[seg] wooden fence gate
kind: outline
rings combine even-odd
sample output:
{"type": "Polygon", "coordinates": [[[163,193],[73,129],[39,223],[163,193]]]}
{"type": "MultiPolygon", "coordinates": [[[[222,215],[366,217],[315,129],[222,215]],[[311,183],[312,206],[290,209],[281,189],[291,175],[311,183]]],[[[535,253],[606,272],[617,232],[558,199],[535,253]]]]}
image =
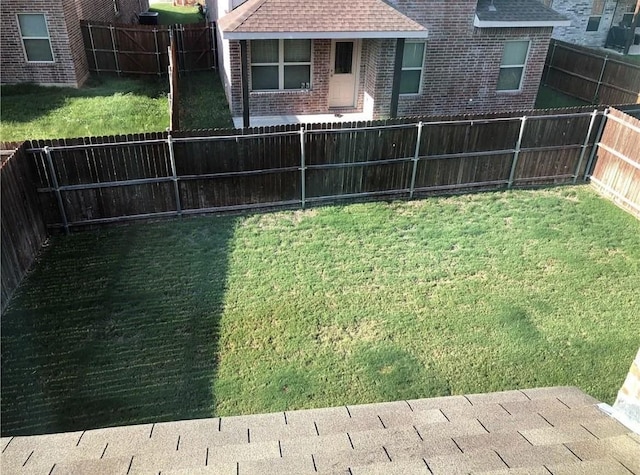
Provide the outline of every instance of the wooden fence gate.
{"type": "Polygon", "coordinates": [[[172,35],[175,39],[180,72],[207,70],[215,70],[217,66],[216,43],[215,39],[216,23],[207,23],[168,25],[145,25],[111,24],[102,22],[82,21],[81,26],[84,44],[90,71],[99,73],[104,72],[137,75],[160,75],[167,74],[169,64],[168,49],[172,35]]]}

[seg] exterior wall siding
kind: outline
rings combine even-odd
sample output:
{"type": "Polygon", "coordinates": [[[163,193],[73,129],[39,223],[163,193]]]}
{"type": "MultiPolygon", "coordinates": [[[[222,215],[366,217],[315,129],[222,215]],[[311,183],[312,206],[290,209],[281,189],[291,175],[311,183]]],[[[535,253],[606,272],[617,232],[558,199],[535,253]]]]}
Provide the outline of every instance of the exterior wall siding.
{"type": "Polygon", "coordinates": [[[579,45],[594,47],[603,47],[605,43],[609,29],[621,21],[623,14],[627,12],[627,3],[632,9],[635,5],[635,0],[606,0],[603,13],[598,30],[591,32],[586,31],[588,22],[591,15],[593,0],[554,0],[552,5],[553,9],[566,16],[571,20],[571,25],[564,27],[555,27],[553,34],[553,38],[579,45]]]}
{"type": "Polygon", "coordinates": [[[2,83],[16,83],[31,82],[46,85],[57,85],[78,87],[86,80],[89,74],[79,21],[83,19],[112,22],[128,23],[136,20],[137,13],[148,9],[148,0],[119,0],[119,14],[115,14],[113,1],[75,0],[3,0],[1,14],[0,46],[2,50],[2,83]],[[17,21],[16,13],[44,13],[46,17],[54,59],[54,63],[30,63],[26,61],[17,21]]]}
{"type": "MultiPolygon", "coordinates": [[[[502,28],[480,29],[473,26],[477,0],[389,0],[396,8],[428,29],[421,93],[400,96],[398,114],[402,116],[464,114],[529,109],[534,105],[553,28],[502,28]],[[512,40],[530,40],[530,49],[520,91],[496,91],[505,42],[512,40]]],[[[272,115],[323,114],[330,112],[328,102],[331,40],[314,40],[313,45],[312,89],[306,91],[250,92],[250,113],[255,116],[272,115]]],[[[396,44],[395,39],[373,39],[362,41],[360,77],[356,107],[348,111],[370,111],[374,119],[389,117],[396,44]]],[[[242,98],[239,42],[232,41],[230,47],[231,112],[235,116],[242,116],[242,98]]]]}
{"type": "MultiPolygon", "coordinates": [[[[476,0],[425,2],[417,0],[395,0],[395,6],[408,16],[427,27],[429,34],[426,45],[421,94],[400,96],[398,113],[405,116],[416,115],[438,115],[483,113],[533,108],[534,105],[553,28],[475,28],[473,24],[476,6],[476,0]],[[521,89],[517,91],[500,92],[496,90],[504,44],[508,40],[531,40],[530,48],[521,89]]],[[[388,104],[392,81],[392,76],[377,87],[382,104],[388,104]]],[[[393,55],[390,51],[386,56],[387,67],[393,68],[393,55]]],[[[388,109],[380,109],[379,117],[387,117],[388,109]]]]}

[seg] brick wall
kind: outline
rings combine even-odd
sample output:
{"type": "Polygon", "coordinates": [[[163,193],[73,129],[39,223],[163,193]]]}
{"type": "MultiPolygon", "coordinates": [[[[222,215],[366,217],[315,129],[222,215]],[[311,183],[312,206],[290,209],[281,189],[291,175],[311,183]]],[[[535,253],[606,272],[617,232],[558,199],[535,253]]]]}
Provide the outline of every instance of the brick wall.
{"type": "Polygon", "coordinates": [[[23,0],[3,0],[0,16],[2,27],[0,31],[0,48],[2,52],[1,77],[2,83],[33,82],[47,84],[56,84],[76,86],[78,82],[74,69],[74,60],[68,39],[67,28],[63,12],[62,0],[31,0],[27,2],[23,0]],[[27,63],[17,21],[16,13],[43,13],[46,17],[54,59],[54,63],[27,63]]]}
{"type": "Polygon", "coordinates": [[[593,47],[600,47],[604,46],[608,32],[611,26],[616,24],[620,21],[625,9],[626,2],[635,6],[634,0],[606,0],[603,14],[597,31],[589,32],[586,31],[589,18],[591,16],[593,0],[554,0],[552,7],[555,10],[564,15],[571,20],[571,25],[564,27],[556,27],[553,33],[553,37],[557,39],[575,44],[593,47]],[[614,21],[614,14],[618,19],[614,21]]]}
{"type": "Polygon", "coordinates": [[[0,45],[2,52],[2,83],[11,83],[32,82],[47,85],[62,85],[78,87],[85,81],[89,74],[82,39],[79,20],[84,19],[124,23],[135,21],[135,13],[148,9],[148,0],[118,0],[119,14],[115,13],[112,0],[2,0],[1,16],[0,45]],[[54,59],[54,63],[28,63],[25,57],[17,21],[16,13],[43,13],[46,17],[54,59]]]}
{"type": "MultiPolygon", "coordinates": [[[[473,26],[477,0],[392,0],[393,4],[402,12],[428,28],[428,35],[422,81],[421,94],[400,96],[398,115],[444,115],[528,109],[534,106],[552,31],[552,28],[502,28],[480,29],[473,26]],[[505,42],[511,40],[530,40],[530,48],[522,86],[519,91],[498,92],[496,89],[505,42]]],[[[327,113],[331,40],[316,40],[313,44],[313,69],[312,91],[254,92],[250,94],[251,115],[281,115],[327,113]]],[[[356,111],[371,111],[374,118],[389,117],[396,40],[389,39],[362,40],[360,78],[356,111]]],[[[231,108],[233,116],[242,115],[242,105],[239,45],[231,43],[230,54],[231,108]]]]}
{"type": "MultiPolygon", "coordinates": [[[[329,82],[330,74],[331,40],[312,40],[312,86],[310,90],[262,91],[250,91],[250,110],[252,115],[286,115],[327,113],[328,109],[329,82]]],[[[234,116],[242,116],[242,103],[240,50],[239,41],[230,41],[229,54],[231,58],[230,67],[231,95],[231,111],[234,116]]],[[[338,110],[362,111],[364,100],[364,87],[366,76],[366,62],[361,60],[360,65],[358,92],[355,107],[340,109],[338,110]]],[[[362,41],[362,56],[367,55],[368,42],[362,41]]],[[[250,41],[248,41],[248,65],[251,60],[251,54],[250,41]]],[[[249,66],[249,84],[251,84],[251,70],[249,66]]]]}

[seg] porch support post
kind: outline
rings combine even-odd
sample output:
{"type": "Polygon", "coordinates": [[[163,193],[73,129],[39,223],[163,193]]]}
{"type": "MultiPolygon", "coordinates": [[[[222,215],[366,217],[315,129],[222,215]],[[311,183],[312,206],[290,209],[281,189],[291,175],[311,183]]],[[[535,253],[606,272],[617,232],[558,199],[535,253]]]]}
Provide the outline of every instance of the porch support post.
{"type": "Polygon", "coordinates": [[[396,118],[398,114],[398,109],[400,86],[405,40],[404,38],[398,38],[396,41],[396,48],[394,69],[392,89],[390,109],[390,118],[396,118]]]}
{"type": "Polygon", "coordinates": [[[250,127],[249,108],[249,95],[248,72],[248,67],[247,63],[248,57],[247,44],[247,40],[240,40],[241,58],[241,74],[242,90],[243,112],[243,127],[247,128],[250,127]]]}

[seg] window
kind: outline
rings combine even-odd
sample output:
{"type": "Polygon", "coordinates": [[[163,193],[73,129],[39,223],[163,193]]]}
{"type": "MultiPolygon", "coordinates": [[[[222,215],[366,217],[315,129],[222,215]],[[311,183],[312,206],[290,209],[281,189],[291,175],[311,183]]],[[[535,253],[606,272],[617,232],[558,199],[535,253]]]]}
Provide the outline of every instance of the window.
{"type": "Polygon", "coordinates": [[[605,0],[593,0],[591,16],[589,18],[586,31],[598,31],[600,24],[603,12],[604,12],[605,0]]]}
{"type": "Polygon", "coordinates": [[[260,40],[251,42],[251,68],[252,90],[276,90],[309,89],[311,85],[311,40],[260,40]]]}
{"type": "Polygon", "coordinates": [[[422,74],[425,52],[425,42],[406,42],[404,48],[400,86],[400,94],[417,94],[420,92],[422,80],[422,74]]]}
{"type": "Polygon", "coordinates": [[[528,41],[509,41],[505,43],[498,81],[497,90],[502,91],[518,90],[521,88],[530,42],[528,41]]]}
{"type": "Polygon", "coordinates": [[[28,62],[53,62],[54,60],[46,19],[44,14],[17,14],[20,33],[24,48],[26,58],[28,62]]]}

